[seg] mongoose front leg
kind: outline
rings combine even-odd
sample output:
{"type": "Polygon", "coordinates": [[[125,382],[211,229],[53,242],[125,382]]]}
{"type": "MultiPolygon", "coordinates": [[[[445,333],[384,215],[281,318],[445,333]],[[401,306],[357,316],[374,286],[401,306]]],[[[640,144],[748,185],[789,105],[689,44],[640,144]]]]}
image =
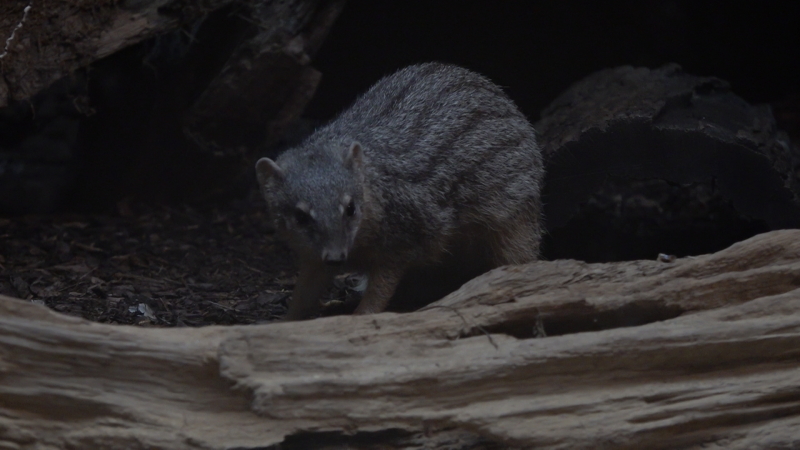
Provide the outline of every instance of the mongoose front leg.
{"type": "Polygon", "coordinates": [[[393,295],[402,275],[402,271],[394,268],[383,267],[369,272],[367,287],[362,299],[354,313],[358,315],[373,314],[383,312],[387,307],[391,298],[393,295]]]}
{"type": "Polygon", "coordinates": [[[318,313],[321,308],[320,302],[320,298],[331,284],[336,271],[334,268],[320,263],[305,263],[300,265],[300,269],[295,288],[288,306],[288,311],[284,319],[289,321],[306,319],[318,313]]]}

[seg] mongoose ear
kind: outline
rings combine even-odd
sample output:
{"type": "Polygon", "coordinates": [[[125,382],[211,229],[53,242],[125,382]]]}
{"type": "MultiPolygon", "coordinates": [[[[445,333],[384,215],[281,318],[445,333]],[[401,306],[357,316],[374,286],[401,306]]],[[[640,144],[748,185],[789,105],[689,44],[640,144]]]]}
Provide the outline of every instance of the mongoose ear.
{"type": "Polygon", "coordinates": [[[348,169],[360,167],[362,159],[362,147],[358,142],[354,142],[344,153],[344,157],[343,160],[344,164],[348,169]]]}
{"type": "Polygon", "coordinates": [[[274,161],[265,157],[258,160],[256,166],[256,171],[259,184],[262,188],[265,186],[270,178],[275,178],[281,181],[284,177],[284,172],[274,161]]]}

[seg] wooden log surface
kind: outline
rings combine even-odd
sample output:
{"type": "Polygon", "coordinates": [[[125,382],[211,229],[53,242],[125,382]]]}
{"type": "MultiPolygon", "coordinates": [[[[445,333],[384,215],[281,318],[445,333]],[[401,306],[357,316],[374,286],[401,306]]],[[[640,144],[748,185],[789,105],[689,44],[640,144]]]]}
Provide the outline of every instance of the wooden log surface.
{"type": "MultiPolygon", "coordinates": [[[[2,70],[5,87],[0,89],[0,108],[13,101],[23,101],[77,69],[137,42],[171,30],[177,27],[181,21],[178,14],[162,14],[159,10],[176,2],[161,0],[127,2],[125,7],[118,7],[116,1],[102,1],[66,2],[55,0],[45,0],[34,2],[26,0],[10,0],[0,7],[0,41],[3,45],[15,30],[15,39],[9,43],[8,53],[2,60],[2,70]],[[23,11],[27,6],[31,6],[26,15],[23,11]],[[25,21],[16,29],[24,17],[25,21]]],[[[228,4],[231,0],[212,0],[205,3],[206,9],[194,8],[186,13],[183,19],[200,17],[206,11],[210,11],[228,4]]]]}
{"type": "Polygon", "coordinates": [[[625,66],[599,71],[576,83],[557,97],[542,113],[542,119],[535,124],[541,147],[547,161],[543,197],[548,205],[545,212],[550,230],[565,225],[578,211],[582,205],[610,179],[627,180],[660,180],[683,186],[702,184],[711,186],[711,192],[719,192],[743,215],[762,220],[772,229],[800,228],[800,174],[797,170],[800,153],[786,134],[778,130],[769,105],[751,105],[731,91],[728,83],[716,78],[695,76],[686,73],[675,63],[657,69],[625,66]]]}
{"type": "Polygon", "coordinates": [[[166,201],[229,195],[250,184],[256,155],[275,145],[302,113],[323,75],[313,67],[313,58],[345,4],[344,0],[210,0],[206,1],[162,0],[110,1],[0,0],[0,56],[6,37],[15,34],[0,62],[0,128],[11,131],[0,150],[0,166],[10,164],[16,169],[3,173],[0,188],[0,212],[15,214],[69,209],[72,203],[90,209],[104,209],[127,197],[166,201]]]}
{"type": "Polygon", "coordinates": [[[477,278],[442,300],[416,313],[332,317],[310,321],[253,326],[153,329],[95,324],[16,299],[0,298],[0,449],[147,448],[193,449],[252,448],[401,448],[415,445],[427,448],[798,448],[800,438],[800,229],[763,234],[716,253],[667,263],[654,261],[596,264],[565,260],[499,268],[477,278]]]}
{"type": "Polygon", "coordinates": [[[344,7],[345,0],[307,0],[279,1],[259,0],[251,2],[250,21],[257,24],[250,37],[237,45],[214,78],[186,112],[183,120],[185,132],[204,145],[210,145],[218,151],[229,152],[240,145],[253,145],[252,139],[244,139],[240,135],[257,132],[259,145],[273,145],[300,116],[315,93],[323,75],[312,66],[312,59],[344,7]]]}
{"type": "MultiPolygon", "coordinates": [[[[322,75],[311,66],[311,58],[320,46],[344,6],[344,0],[263,0],[186,2],[182,0],[142,0],[127,2],[92,0],[67,2],[56,0],[10,0],[0,5],[0,55],[7,39],[14,33],[5,55],[0,60],[0,108],[30,101],[32,96],[98,61],[135,44],[153,39],[151,53],[143,61],[163,79],[168,115],[180,118],[184,131],[196,144],[220,152],[235,151],[243,142],[239,135],[253,133],[272,144],[300,114],[313,95],[322,75]],[[190,46],[200,47],[201,57],[189,55],[190,46]],[[152,57],[168,60],[162,67],[148,60],[152,57]]],[[[79,76],[79,85],[94,76],[91,68],[88,76],[79,76]]]]}

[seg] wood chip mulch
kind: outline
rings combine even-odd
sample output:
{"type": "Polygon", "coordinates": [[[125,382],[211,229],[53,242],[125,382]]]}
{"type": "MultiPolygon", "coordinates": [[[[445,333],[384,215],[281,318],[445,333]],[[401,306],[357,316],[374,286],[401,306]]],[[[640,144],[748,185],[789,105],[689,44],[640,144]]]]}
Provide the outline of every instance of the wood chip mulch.
{"type": "Polygon", "coordinates": [[[285,312],[285,304],[294,286],[295,272],[288,249],[274,241],[264,202],[257,198],[232,202],[224,206],[154,206],[120,203],[116,214],[59,215],[0,218],[0,294],[46,305],[56,311],[103,323],[155,326],[201,326],[215,324],[251,324],[273,321],[285,312]]]}

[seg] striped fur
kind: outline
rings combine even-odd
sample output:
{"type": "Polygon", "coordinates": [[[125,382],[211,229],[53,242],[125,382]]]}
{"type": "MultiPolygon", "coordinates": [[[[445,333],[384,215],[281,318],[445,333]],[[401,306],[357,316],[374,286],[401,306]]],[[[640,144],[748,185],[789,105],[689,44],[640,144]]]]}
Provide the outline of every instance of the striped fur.
{"type": "Polygon", "coordinates": [[[290,306],[289,319],[299,319],[315,313],[319,296],[335,271],[322,263],[322,252],[334,248],[347,254],[347,267],[369,273],[369,284],[356,313],[372,313],[384,310],[398,283],[410,268],[434,265],[446,255],[457,253],[483,259],[484,268],[523,263],[537,259],[541,233],[540,186],[543,175],[542,159],[532,126],[502,90],[483,76],[459,67],[437,63],[413,65],[380,80],[333,121],[311,135],[303,144],[282,154],[275,162],[279,176],[261,160],[257,172],[278,228],[296,252],[301,271],[300,279],[316,286],[295,294],[290,306]],[[315,217],[311,225],[298,226],[292,212],[300,202],[310,207],[315,217]],[[352,198],[358,210],[354,217],[344,217],[342,198],[352,198]],[[355,142],[357,147],[355,161],[344,161],[355,142]]]}

